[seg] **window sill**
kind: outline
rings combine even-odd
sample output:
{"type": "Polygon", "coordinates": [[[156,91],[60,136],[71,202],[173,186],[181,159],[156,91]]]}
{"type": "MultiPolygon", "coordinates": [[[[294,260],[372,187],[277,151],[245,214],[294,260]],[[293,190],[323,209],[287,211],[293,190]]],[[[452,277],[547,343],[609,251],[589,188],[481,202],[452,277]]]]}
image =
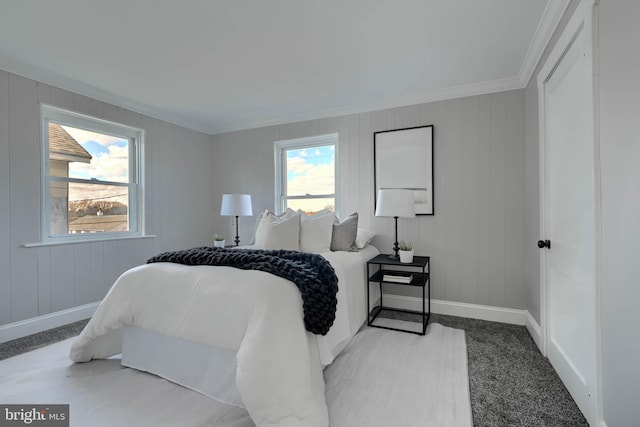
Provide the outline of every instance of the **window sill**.
{"type": "Polygon", "coordinates": [[[27,243],[22,246],[26,248],[41,247],[62,245],[75,244],[80,244],[100,242],[111,241],[154,238],[157,236],[153,235],[142,235],[140,236],[129,236],[115,237],[95,238],[79,240],[67,240],[53,241],[33,243],[27,243]]]}

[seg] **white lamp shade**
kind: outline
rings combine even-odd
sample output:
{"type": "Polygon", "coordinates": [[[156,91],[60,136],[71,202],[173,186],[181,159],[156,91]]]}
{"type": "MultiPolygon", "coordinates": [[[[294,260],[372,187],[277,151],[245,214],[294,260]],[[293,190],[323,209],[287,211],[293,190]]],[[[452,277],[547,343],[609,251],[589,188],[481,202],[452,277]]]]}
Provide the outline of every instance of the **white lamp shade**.
{"type": "Polygon", "coordinates": [[[252,210],[251,195],[245,194],[223,194],[220,215],[225,216],[252,216],[252,210]]]}
{"type": "Polygon", "coordinates": [[[378,191],[376,205],[375,216],[388,217],[415,218],[415,202],[413,192],[412,190],[402,189],[382,189],[378,191]]]}

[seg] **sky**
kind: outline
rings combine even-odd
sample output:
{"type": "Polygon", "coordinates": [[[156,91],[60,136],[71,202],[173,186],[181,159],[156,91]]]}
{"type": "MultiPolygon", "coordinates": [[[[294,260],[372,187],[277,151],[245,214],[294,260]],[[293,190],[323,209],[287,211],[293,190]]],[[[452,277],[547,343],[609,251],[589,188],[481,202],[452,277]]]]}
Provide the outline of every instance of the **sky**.
{"type": "MultiPolygon", "coordinates": [[[[335,194],[335,146],[330,146],[314,147],[306,149],[287,150],[287,195],[320,194],[335,194]]],[[[328,199],[320,200],[290,201],[288,206],[294,209],[301,208],[306,211],[316,211],[324,208],[327,205],[328,199]]]]}
{"type": "MultiPolygon", "coordinates": [[[[129,178],[128,174],[129,168],[129,141],[126,139],[66,126],[61,126],[93,156],[90,163],[73,162],[69,164],[69,177],[75,178],[128,183],[129,178]]],[[[102,199],[110,201],[117,201],[128,204],[127,187],[117,187],[102,185],[94,185],[70,184],[69,189],[69,201],[89,199],[102,199]]]]}

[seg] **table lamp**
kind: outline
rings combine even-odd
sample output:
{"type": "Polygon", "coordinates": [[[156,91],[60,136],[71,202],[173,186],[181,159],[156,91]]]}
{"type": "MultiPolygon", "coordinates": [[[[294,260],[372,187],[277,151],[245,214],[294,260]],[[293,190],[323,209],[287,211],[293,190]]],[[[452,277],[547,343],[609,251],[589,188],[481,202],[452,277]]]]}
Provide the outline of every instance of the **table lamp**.
{"type": "Polygon", "coordinates": [[[223,194],[220,215],[225,216],[235,216],[236,226],[235,244],[238,246],[240,242],[238,228],[238,216],[252,216],[252,210],[251,195],[245,194],[235,194],[223,194]]]}
{"type": "Polygon", "coordinates": [[[395,220],[395,232],[394,253],[389,256],[391,259],[399,259],[398,253],[399,249],[398,242],[398,218],[415,218],[415,204],[413,191],[406,189],[393,189],[382,189],[378,191],[376,205],[375,216],[386,217],[393,217],[395,220]]]}

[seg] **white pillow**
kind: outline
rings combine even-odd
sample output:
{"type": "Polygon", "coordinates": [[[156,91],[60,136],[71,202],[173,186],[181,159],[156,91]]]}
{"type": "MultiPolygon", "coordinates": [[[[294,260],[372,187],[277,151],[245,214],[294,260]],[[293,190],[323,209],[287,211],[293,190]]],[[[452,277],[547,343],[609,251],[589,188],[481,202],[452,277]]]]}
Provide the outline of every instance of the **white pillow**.
{"type": "Polygon", "coordinates": [[[300,250],[304,252],[317,253],[326,252],[330,250],[332,235],[332,228],[337,219],[333,213],[321,211],[311,216],[305,215],[301,215],[300,235],[300,250]]]}
{"type": "Polygon", "coordinates": [[[372,231],[360,228],[358,228],[355,243],[358,249],[362,249],[368,245],[374,237],[375,237],[376,233],[372,231]]]}
{"type": "MultiPolygon", "coordinates": [[[[269,213],[276,215],[271,213],[267,208],[258,215],[254,224],[253,232],[251,238],[249,245],[255,245],[255,235],[259,224],[263,217],[269,213]]],[[[298,214],[293,210],[287,207],[287,210],[281,214],[276,216],[280,220],[286,219],[292,216],[298,214]]]]}
{"type": "Polygon", "coordinates": [[[300,216],[296,214],[286,219],[281,219],[270,212],[266,212],[260,221],[256,230],[254,247],[258,249],[276,249],[299,250],[300,216]]]}
{"type": "Polygon", "coordinates": [[[281,220],[284,220],[292,217],[298,215],[299,217],[299,213],[295,211],[290,208],[287,208],[286,211],[276,216],[281,220]]]}

